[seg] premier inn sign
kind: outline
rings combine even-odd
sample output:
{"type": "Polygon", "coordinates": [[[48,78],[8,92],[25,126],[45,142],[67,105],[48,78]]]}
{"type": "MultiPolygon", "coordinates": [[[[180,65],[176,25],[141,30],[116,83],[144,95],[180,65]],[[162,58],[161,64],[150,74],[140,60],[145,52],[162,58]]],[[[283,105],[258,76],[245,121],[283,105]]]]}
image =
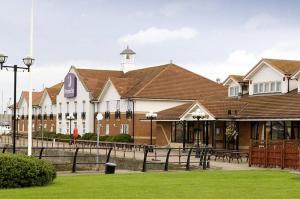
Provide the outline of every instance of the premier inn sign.
{"type": "Polygon", "coordinates": [[[64,97],[69,98],[73,98],[77,96],[77,80],[76,76],[72,73],[68,73],[65,78],[64,81],[64,97]]]}

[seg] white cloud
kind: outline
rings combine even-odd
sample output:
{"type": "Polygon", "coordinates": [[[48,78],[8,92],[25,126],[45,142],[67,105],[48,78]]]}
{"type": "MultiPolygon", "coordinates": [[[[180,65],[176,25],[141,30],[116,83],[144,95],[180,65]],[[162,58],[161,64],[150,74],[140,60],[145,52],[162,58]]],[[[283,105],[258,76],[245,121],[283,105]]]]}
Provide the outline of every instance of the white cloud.
{"type": "Polygon", "coordinates": [[[250,29],[256,29],[267,28],[271,28],[269,27],[275,25],[279,23],[279,20],[273,16],[270,15],[266,13],[260,13],[260,14],[253,16],[249,19],[248,20],[245,25],[245,28],[250,29]]]}
{"type": "Polygon", "coordinates": [[[160,10],[160,12],[163,16],[170,17],[176,16],[178,13],[184,11],[188,6],[189,5],[185,2],[171,2],[173,3],[169,3],[163,6],[160,10]]]}
{"type": "Polygon", "coordinates": [[[193,38],[197,35],[197,31],[195,29],[187,27],[172,30],[160,28],[152,27],[145,30],[142,30],[138,32],[133,34],[129,34],[120,38],[119,37],[119,42],[129,44],[129,43],[140,44],[147,44],[158,43],[173,40],[188,40],[193,38]]]}

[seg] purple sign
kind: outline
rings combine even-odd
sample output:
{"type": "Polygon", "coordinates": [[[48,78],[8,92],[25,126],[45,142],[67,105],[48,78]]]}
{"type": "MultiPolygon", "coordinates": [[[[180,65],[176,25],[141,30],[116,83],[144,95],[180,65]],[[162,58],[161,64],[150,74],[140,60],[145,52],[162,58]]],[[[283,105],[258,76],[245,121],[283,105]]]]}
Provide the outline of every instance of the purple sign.
{"type": "Polygon", "coordinates": [[[68,73],[65,78],[64,81],[64,97],[69,98],[73,98],[77,96],[77,80],[76,76],[72,73],[68,73]]]}

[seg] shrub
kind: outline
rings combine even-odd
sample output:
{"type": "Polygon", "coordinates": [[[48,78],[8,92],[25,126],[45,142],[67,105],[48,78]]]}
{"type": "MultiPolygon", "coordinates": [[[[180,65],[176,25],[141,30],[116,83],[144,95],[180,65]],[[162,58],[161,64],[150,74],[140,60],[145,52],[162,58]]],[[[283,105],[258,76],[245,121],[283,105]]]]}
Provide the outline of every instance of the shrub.
{"type": "MultiPolygon", "coordinates": [[[[132,139],[130,135],[124,134],[118,134],[120,135],[111,136],[107,135],[103,136],[100,136],[99,139],[100,141],[115,142],[132,142],[132,139]]],[[[86,133],[79,139],[84,140],[95,140],[93,141],[97,140],[97,134],[93,133],[86,133]]]]}
{"type": "Polygon", "coordinates": [[[132,139],[130,135],[126,134],[118,134],[120,135],[113,136],[113,141],[116,142],[132,142],[132,139]]]}
{"type": "Polygon", "coordinates": [[[22,187],[39,186],[43,186],[48,184],[53,181],[56,177],[56,171],[53,165],[47,161],[44,160],[40,160],[36,158],[18,154],[12,154],[6,153],[8,154],[0,154],[0,188],[15,188],[22,187]]]}

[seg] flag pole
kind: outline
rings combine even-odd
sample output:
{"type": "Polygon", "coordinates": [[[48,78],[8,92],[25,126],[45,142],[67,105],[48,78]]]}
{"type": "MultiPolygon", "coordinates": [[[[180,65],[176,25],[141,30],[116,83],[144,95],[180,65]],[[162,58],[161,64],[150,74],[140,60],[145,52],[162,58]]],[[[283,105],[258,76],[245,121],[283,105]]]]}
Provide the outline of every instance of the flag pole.
{"type": "MultiPolygon", "coordinates": [[[[29,72],[29,99],[28,124],[28,156],[31,156],[32,154],[32,67],[31,70],[29,72]]],[[[29,56],[32,57],[33,57],[33,24],[34,6],[34,0],[32,0],[31,8],[30,25],[30,43],[29,56]]]]}

